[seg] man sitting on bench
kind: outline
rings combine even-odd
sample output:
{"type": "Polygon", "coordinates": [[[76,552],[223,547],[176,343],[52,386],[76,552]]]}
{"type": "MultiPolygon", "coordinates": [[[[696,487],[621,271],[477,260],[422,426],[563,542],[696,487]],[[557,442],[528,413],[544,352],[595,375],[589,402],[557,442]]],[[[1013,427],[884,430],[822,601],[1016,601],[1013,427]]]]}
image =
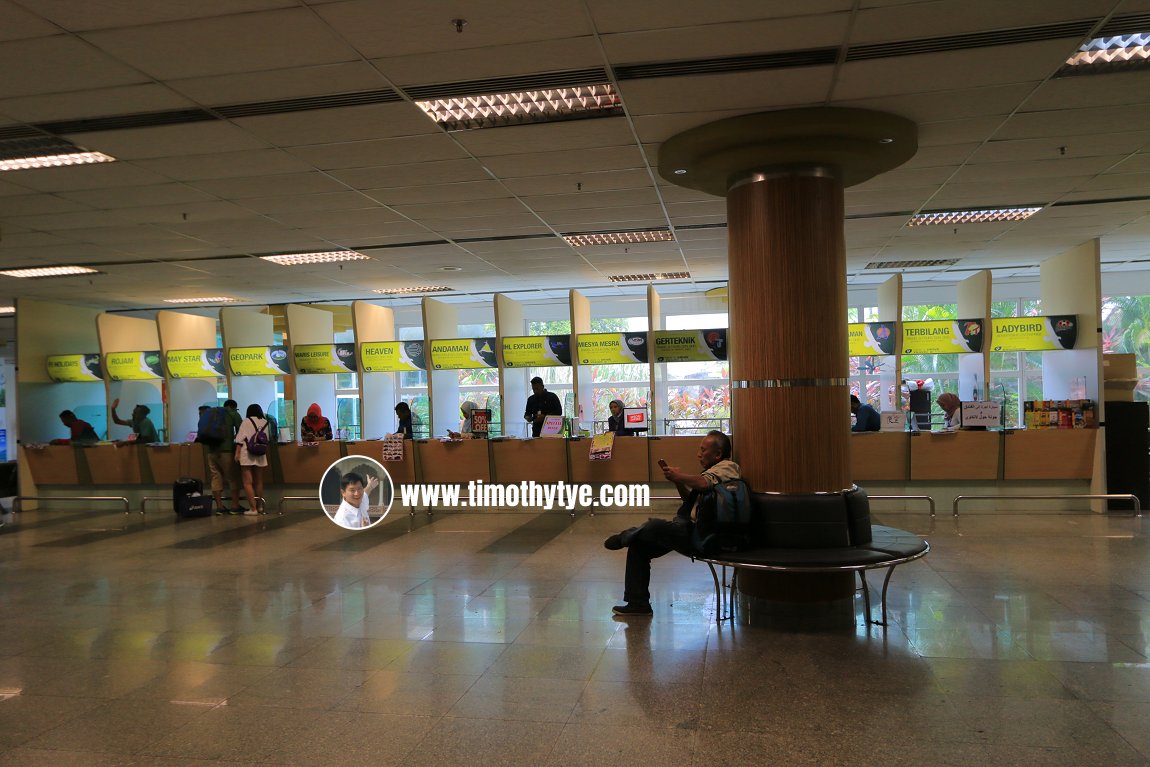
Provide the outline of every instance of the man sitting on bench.
{"type": "Polygon", "coordinates": [[[739,466],[730,459],[732,452],[731,439],[718,430],[708,432],[701,442],[697,457],[702,470],[700,474],[687,474],[660,461],[666,479],[674,483],[684,501],[673,520],[665,520],[652,518],[642,525],[608,537],[603,543],[608,550],[628,549],[625,576],[624,604],[613,607],[613,614],[624,616],[651,616],[652,612],[649,589],[651,560],[674,551],[690,556],[696,555],[693,545],[693,532],[697,515],[697,503],[701,493],[719,483],[742,477],[739,466]]]}

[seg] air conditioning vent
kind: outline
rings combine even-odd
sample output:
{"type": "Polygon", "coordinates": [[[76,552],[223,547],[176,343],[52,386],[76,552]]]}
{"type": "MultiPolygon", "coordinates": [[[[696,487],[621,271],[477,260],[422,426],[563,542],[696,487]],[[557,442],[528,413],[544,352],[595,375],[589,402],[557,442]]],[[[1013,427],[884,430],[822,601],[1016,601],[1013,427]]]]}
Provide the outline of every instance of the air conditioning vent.
{"type": "Polygon", "coordinates": [[[850,47],[846,57],[847,62],[889,58],[909,55],[966,50],[1069,38],[1080,39],[1091,32],[1095,21],[1087,19],[1062,23],[924,39],[901,41],[850,47]]]}
{"type": "Polygon", "coordinates": [[[60,134],[73,134],[91,132],[120,130],[175,125],[217,120],[214,115],[204,109],[183,109],[149,113],[129,114],[113,116],[39,123],[35,126],[49,133],[60,134]]]}
{"type": "Polygon", "coordinates": [[[751,55],[615,66],[614,70],[618,81],[668,77],[786,69],[800,67],[831,65],[835,63],[838,53],[837,47],[751,55]]]}
{"type": "Polygon", "coordinates": [[[377,90],[292,99],[263,102],[254,102],[213,108],[213,111],[223,117],[231,119],[246,117],[334,108],[389,103],[402,102],[401,96],[392,89],[377,90]]]}

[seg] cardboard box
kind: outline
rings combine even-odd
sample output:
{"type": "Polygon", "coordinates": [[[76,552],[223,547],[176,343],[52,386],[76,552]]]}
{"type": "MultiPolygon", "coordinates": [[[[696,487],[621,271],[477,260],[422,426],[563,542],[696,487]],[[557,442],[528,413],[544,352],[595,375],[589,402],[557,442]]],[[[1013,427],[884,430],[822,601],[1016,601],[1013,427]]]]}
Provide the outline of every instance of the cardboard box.
{"type": "Polygon", "coordinates": [[[1103,399],[1113,401],[1133,401],[1133,392],[1139,381],[1137,370],[1136,358],[1135,354],[1103,354],[1103,399]]]}

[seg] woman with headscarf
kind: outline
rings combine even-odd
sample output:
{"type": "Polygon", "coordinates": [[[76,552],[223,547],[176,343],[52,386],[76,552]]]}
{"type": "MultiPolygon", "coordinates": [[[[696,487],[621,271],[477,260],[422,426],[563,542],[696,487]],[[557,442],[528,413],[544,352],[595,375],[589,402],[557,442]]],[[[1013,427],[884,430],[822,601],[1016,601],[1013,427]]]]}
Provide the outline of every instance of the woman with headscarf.
{"type": "Polygon", "coordinates": [[[607,431],[615,433],[618,436],[629,436],[634,433],[627,429],[624,413],[624,403],[618,399],[614,399],[609,403],[610,415],[608,419],[608,426],[607,431]]]}
{"type": "Polygon", "coordinates": [[[314,442],[330,440],[334,437],[329,419],[323,416],[320,406],[316,403],[312,403],[309,407],[306,414],[302,420],[300,438],[301,442],[314,442]]]}
{"type": "Polygon", "coordinates": [[[950,392],[945,392],[937,397],[937,403],[944,413],[945,419],[944,424],[945,428],[950,429],[954,427],[955,415],[961,405],[960,397],[950,392]]]}
{"type": "Polygon", "coordinates": [[[473,432],[473,411],[479,408],[478,404],[469,400],[462,403],[460,408],[462,421],[460,431],[456,432],[449,430],[448,434],[451,439],[460,439],[465,438],[461,435],[471,435],[473,432]]]}

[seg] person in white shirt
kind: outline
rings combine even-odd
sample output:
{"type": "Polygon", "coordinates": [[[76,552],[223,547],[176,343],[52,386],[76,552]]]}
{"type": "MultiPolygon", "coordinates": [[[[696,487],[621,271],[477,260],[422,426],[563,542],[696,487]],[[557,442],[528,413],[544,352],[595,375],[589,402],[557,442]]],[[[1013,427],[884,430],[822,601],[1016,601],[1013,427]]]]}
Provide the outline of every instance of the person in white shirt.
{"type": "Polygon", "coordinates": [[[374,476],[367,477],[366,483],[362,476],[355,472],[349,472],[341,477],[341,489],[342,501],[333,518],[335,523],[347,529],[360,529],[368,527],[372,524],[369,514],[370,502],[370,494],[379,484],[378,478],[374,476]]]}

